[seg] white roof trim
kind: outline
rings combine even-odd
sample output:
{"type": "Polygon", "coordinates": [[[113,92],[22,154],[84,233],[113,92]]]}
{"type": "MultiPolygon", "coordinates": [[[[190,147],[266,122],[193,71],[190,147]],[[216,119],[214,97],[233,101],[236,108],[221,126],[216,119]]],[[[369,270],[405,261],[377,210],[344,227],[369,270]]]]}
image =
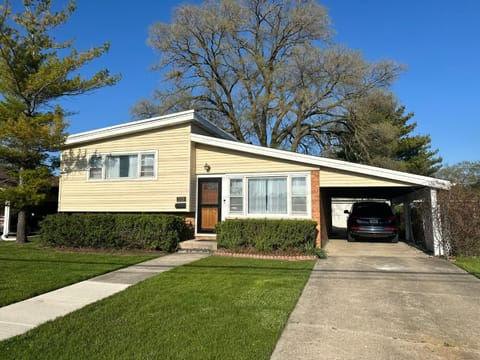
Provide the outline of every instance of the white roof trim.
{"type": "Polygon", "coordinates": [[[190,134],[191,141],[202,144],[214,146],[247,153],[308,164],[340,170],[378,177],[407,183],[416,185],[420,185],[440,189],[448,189],[452,186],[449,181],[392,170],[371,166],[327,158],[301,154],[283,150],[274,149],[248,144],[221,139],[195,134],[190,134]]]}
{"type": "Polygon", "coordinates": [[[158,117],[135,121],[94,130],[70,135],[66,140],[65,145],[74,145],[87,142],[100,140],[118,136],[130,134],[184,123],[189,122],[197,123],[199,126],[216,134],[220,137],[225,139],[236,140],[233,136],[220,129],[209,121],[202,118],[193,111],[195,110],[187,110],[189,111],[180,112],[158,117]]]}

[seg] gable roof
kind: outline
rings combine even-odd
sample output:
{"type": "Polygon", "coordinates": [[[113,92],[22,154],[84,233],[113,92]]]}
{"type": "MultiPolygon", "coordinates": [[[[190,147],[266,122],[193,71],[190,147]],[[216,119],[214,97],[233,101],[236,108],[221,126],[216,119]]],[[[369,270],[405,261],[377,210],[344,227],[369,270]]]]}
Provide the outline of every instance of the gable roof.
{"type": "Polygon", "coordinates": [[[233,136],[222,130],[209,121],[202,118],[192,110],[181,112],[171,114],[142,120],[134,121],[118,125],[98,129],[71,135],[66,139],[65,146],[73,145],[125,135],[171,126],[187,123],[191,122],[212,133],[223,139],[227,139],[233,141],[237,141],[233,136]]]}
{"type": "Polygon", "coordinates": [[[339,160],[296,153],[288,151],[269,148],[248,144],[205,136],[191,133],[191,141],[196,143],[213,146],[236,151],[278,159],[292,161],[300,163],[339,170],[388,179],[416,185],[420,185],[438,189],[448,189],[452,186],[449,181],[397,171],[366,165],[339,160]]]}

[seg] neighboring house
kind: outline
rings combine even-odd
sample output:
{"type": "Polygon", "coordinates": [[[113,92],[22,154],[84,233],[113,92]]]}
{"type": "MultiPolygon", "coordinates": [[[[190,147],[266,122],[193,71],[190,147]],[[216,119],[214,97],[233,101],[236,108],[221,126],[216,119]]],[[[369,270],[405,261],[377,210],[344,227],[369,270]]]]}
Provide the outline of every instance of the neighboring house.
{"type": "MultiPolygon", "coordinates": [[[[58,206],[58,177],[52,176],[51,187],[46,194],[46,198],[38,205],[28,207],[27,220],[27,233],[36,232],[39,228],[39,221],[43,219],[48,214],[56,213],[58,206]]],[[[12,208],[7,200],[2,208],[0,206],[0,238],[3,240],[16,240],[15,235],[17,224],[18,209],[12,208]]],[[[6,169],[0,165],[0,192],[4,187],[11,186],[16,186],[16,183],[6,175],[6,169]]]]}
{"type": "MultiPolygon", "coordinates": [[[[241,143],[192,111],[184,112],[122,124],[69,136],[62,153],[59,199],[59,212],[135,212],[172,213],[184,216],[194,227],[197,236],[213,235],[217,222],[230,218],[314,219],[319,225],[318,247],[326,244],[331,226],[331,200],[337,197],[364,198],[373,197],[407,205],[418,198],[427,199],[435,208],[436,190],[450,188],[450,182],[390,170],[241,143]]],[[[440,233],[432,231],[429,247],[439,255],[440,233]]]]}

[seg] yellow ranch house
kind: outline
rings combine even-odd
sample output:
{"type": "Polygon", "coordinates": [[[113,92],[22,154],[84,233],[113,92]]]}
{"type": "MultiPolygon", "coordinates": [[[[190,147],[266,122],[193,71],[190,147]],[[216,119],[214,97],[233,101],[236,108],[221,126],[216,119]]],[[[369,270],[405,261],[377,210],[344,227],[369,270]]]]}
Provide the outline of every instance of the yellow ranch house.
{"type": "MultiPolygon", "coordinates": [[[[332,230],[332,200],[340,198],[372,198],[388,200],[392,204],[404,204],[405,240],[411,240],[412,232],[410,209],[414,202],[427,202],[434,213],[437,191],[450,188],[448,181],[353,163],[241,143],[193,111],[181,112],[70,135],[61,154],[61,172],[59,188],[59,212],[93,212],[164,213],[181,215],[194,226],[196,236],[214,236],[215,226],[219,221],[230,218],[314,219],[318,225],[317,247],[327,243],[332,230]]],[[[435,255],[442,255],[441,236],[434,217],[429,218],[426,245],[435,255]]]]}

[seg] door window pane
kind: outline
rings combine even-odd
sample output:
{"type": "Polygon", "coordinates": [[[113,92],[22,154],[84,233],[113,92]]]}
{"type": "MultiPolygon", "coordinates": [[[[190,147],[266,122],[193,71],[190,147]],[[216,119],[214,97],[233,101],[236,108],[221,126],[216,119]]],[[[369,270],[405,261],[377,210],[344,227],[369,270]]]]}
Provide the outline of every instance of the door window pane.
{"type": "Polygon", "coordinates": [[[217,182],[207,182],[202,184],[201,189],[201,200],[202,204],[218,204],[218,195],[219,195],[218,191],[219,191],[217,182]]]}

